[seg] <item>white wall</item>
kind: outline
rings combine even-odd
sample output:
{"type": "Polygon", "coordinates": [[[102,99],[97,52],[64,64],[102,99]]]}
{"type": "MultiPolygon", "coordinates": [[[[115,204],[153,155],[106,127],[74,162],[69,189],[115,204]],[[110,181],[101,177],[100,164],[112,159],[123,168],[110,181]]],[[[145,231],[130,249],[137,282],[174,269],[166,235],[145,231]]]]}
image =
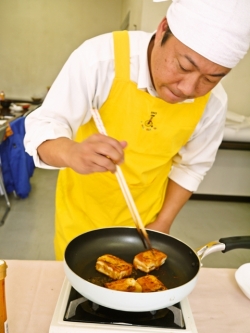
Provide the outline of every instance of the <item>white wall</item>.
{"type": "Polygon", "coordinates": [[[154,4],[153,0],[123,0],[122,11],[122,19],[123,21],[129,11],[130,13],[130,21],[129,30],[140,30],[150,32],[156,30],[157,27],[161,20],[165,15],[167,9],[171,2],[172,1],[155,3],[154,4]]]}
{"type": "Polygon", "coordinates": [[[128,12],[130,12],[130,22],[128,30],[141,30],[141,19],[143,8],[143,0],[123,0],[122,9],[122,21],[124,20],[128,12]]]}
{"type": "Polygon", "coordinates": [[[153,2],[153,0],[143,0],[143,7],[141,23],[141,30],[143,30],[149,32],[156,30],[160,22],[165,16],[168,8],[172,1],[160,2],[153,2]]]}
{"type": "Polygon", "coordinates": [[[250,116],[250,50],[247,54],[238,64],[223,80],[222,83],[228,95],[229,104],[228,107],[229,110],[235,112],[248,116],[250,116]]]}
{"type": "Polygon", "coordinates": [[[84,40],[103,33],[120,29],[121,18],[122,0],[0,0],[0,90],[4,90],[6,94],[6,98],[14,98],[31,99],[32,95],[37,94],[42,95],[46,93],[46,87],[51,85],[61,68],[72,51],[80,45],[84,40]]]}

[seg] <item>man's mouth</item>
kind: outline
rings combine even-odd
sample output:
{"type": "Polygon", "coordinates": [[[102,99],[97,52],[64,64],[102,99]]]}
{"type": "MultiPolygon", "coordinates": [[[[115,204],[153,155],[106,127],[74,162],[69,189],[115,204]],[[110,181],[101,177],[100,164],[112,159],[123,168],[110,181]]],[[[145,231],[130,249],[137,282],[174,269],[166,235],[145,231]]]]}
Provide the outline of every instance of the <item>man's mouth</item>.
{"type": "Polygon", "coordinates": [[[170,98],[171,96],[173,100],[176,100],[176,102],[184,101],[185,100],[189,98],[190,97],[184,96],[184,95],[173,92],[172,90],[168,88],[168,89],[170,93],[170,98]]]}

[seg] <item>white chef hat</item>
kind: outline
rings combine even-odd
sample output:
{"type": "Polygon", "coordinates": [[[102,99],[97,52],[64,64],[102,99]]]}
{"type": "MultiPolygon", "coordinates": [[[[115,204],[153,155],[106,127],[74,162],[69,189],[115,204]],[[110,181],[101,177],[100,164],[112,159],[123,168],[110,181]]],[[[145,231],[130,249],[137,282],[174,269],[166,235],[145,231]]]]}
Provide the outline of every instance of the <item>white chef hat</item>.
{"type": "Polygon", "coordinates": [[[233,68],[244,56],[247,52],[250,42],[250,0],[173,0],[168,9],[166,17],[170,28],[175,37],[184,44],[211,61],[228,68],[233,68]]]}

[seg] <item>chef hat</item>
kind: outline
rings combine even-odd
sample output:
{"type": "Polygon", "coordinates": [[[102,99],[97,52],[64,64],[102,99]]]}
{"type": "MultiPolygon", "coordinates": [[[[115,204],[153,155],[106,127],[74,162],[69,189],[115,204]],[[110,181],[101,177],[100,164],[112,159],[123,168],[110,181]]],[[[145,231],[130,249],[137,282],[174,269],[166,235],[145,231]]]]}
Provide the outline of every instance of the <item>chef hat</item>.
{"type": "Polygon", "coordinates": [[[167,20],[170,28],[175,37],[187,46],[206,58],[217,64],[230,68],[234,67],[244,56],[247,52],[250,42],[250,0],[173,0],[167,11],[167,20]]]}

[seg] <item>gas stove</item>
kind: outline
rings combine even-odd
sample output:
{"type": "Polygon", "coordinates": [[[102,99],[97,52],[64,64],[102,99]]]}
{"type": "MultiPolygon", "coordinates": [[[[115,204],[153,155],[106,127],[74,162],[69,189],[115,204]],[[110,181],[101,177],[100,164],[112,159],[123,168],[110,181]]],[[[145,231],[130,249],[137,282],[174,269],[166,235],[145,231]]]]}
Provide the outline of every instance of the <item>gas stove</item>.
{"type": "Polygon", "coordinates": [[[115,333],[123,333],[127,332],[134,333],[155,333],[175,333],[179,332],[186,333],[198,333],[196,327],[189,303],[188,298],[183,299],[180,303],[174,305],[168,308],[149,312],[127,312],[109,309],[94,303],[88,300],[77,292],[70,284],[65,277],[53,316],[50,327],[49,333],[104,333],[108,332],[115,333]]]}

